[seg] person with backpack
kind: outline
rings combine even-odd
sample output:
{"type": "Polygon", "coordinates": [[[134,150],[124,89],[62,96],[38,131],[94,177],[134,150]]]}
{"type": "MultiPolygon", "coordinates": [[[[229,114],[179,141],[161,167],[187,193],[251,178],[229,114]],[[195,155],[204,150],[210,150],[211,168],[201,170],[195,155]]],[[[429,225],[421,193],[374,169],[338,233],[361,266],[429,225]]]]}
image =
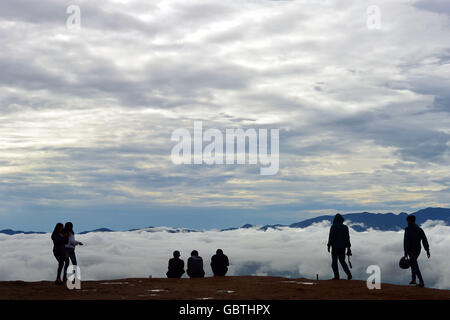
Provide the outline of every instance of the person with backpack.
{"type": "Polygon", "coordinates": [[[205,274],[203,267],[203,258],[198,255],[198,251],[194,249],[191,253],[191,257],[188,259],[187,266],[187,273],[190,278],[203,278],[205,274]]]}
{"type": "Polygon", "coordinates": [[[63,283],[61,279],[61,274],[64,264],[66,257],[65,248],[66,240],[63,235],[64,231],[64,227],[62,223],[57,223],[52,233],[51,238],[53,242],[53,253],[58,263],[57,273],[57,277],[56,279],[55,284],[59,285],[63,283]]]}
{"type": "Polygon", "coordinates": [[[181,278],[184,273],[185,273],[184,266],[184,262],[180,257],[180,252],[177,250],[173,252],[173,258],[170,259],[168,265],[168,271],[166,274],[168,278],[181,278]]]}
{"type": "Polygon", "coordinates": [[[330,229],[328,243],[327,245],[329,253],[331,247],[332,263],[332,267],[334,275],[333,280],[339,280],[340,278],[338,266],[338,259],[346,275],[348,280],[352,280],[352,275],[345,260],[346,250],[347,248],[347,255],[350,256],[352,255],[351,250],[351,246],[350,239],[349,230],[347,226],[343,224],[344,220],[341,214],[338,213],[334,218],[333,223],[330,229]]]}
{"type": "Polygon", "coordinates": [[[229,262],[228,257],[224,254],[222,249],[217,249],[216,254],[212,256],[211,261],[211,266],[214,276],[225,276],[228,270],[229,262]]]}
{"type": "Polygon", "coordinates": [[[69,258],[72,263],[73,266],[77,266],[77,261],[75,253],[75,247],[78,245],[82,245],[84,244],[80,242],[75,240],[75,235],[73,229],[73,225],[71,222],[67,222],[64,227],[64,237],[66,238],[65,251],[66,256],[65,260],[64,271],[63,281],[66,281],[67,277],[67,270],[69,266],[69,258]]]}
{"type": "Polygon", "coordinates": [[[412,279],[409,285],[416,285],[416,277],[419,279],[419,284],[417,284],[418,287],[424,287],[424,283],[419,266],[417,260],[420,254],[421,250],[421,241],[429,259],[431,257],[430,253],[429,244],[426,236],[422,228],[421,228],[415,223],[417,218],[413,215],[408,215],[406,220],[407,220],[408,225],[405,229],[404,238],[404,254],[405,258],[409,258],[411,269],[412,275],[412,279]]]}

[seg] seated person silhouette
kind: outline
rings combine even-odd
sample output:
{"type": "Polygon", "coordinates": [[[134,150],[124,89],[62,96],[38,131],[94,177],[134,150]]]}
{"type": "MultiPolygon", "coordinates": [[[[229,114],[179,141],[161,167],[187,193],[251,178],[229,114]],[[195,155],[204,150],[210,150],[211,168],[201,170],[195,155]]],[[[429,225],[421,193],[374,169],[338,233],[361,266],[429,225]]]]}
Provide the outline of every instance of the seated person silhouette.
{"type": "Polygon", "coordinates": [[[178,250],[173,252],[173,258],[170,259],[168,265],[168,271],[166,274],[168,278],[181,278],[181,276],[185,273],[184,266],[184,262],[180,257],[180,253],[178,250]]]}
{"type": "Polygon", "coordinates": [[[216,254],[212,256],[211,261],[211,266],[214,276],[225,276],[228,270],[229,262],[228,257],[223,253],[222,249],[217,249],[216,254]]]}
{"type": "Polygon", "coordinates": [[[199,278],[204,277],[205,273],[203,269],[203,262],[202,258],[198,255],[198,251],[194,250],[191,252],[191,256],[188,260],[187,265],[187,273],[190,278],[199,278]]]}

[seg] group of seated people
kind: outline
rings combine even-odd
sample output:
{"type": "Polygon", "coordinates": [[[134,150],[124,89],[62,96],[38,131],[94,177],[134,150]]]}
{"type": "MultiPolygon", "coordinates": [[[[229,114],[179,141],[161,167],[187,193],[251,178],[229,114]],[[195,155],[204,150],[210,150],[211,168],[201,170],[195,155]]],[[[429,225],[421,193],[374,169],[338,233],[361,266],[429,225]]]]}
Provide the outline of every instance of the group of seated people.
{"type": "MultiPolygon", "coordinates": [[[[203,259],[199,255],[198,250],[193,250],[187,262],[187,275],[191,278],[200,278],[204,277],[205,273],[203,267],[203,259]]],[[[228,270],[229,262],[228,257],[223,253],[222,249],[217,249],[216,254],[212,256],[211,261],[211,266],[214,276],[225,276],[228,270]]],[[[169,259],[168,270],[166,274],[168,278],[181,278],[185,272],[184,267],[184,261],[180,257],[180,251],[173,251],[173,258],[169,259]]]]}

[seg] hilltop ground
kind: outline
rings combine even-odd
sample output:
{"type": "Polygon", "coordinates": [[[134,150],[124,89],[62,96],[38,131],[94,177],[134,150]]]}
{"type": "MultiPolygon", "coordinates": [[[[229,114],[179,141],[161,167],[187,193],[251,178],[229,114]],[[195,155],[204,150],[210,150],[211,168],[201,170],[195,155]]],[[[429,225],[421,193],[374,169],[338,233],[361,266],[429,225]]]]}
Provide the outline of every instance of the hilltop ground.
{"type": "Polygon", "coordinates": [[[383,299],[387,300],[408,299],[441,299],[450,300],[450,290],[442,290],[394,285],[390,284],[382,284],[381,290],[368,290],[364,281],[354,280],[350,281],[344,280],[337,281],[325,280],[318,281],[305,279],[292,279],[277,277],[266,277],[246,276],[241,277],[206,278],[200,279],[132,279],[96,281],[83,281],[81,290],[69,290],[64,286],[57,286],[52,282],[45,281],[37,282],[26,282],[20,281],[0,282],[0,299],[27,299],[40,300],[69,299],[92,300],[127,299],[131,300],[150,299],[176,300],[181,299],[198,299],[202,300],[215,299],[237,299],[290,300],[311,299],[315,300],[330,299],[383,299]]]}

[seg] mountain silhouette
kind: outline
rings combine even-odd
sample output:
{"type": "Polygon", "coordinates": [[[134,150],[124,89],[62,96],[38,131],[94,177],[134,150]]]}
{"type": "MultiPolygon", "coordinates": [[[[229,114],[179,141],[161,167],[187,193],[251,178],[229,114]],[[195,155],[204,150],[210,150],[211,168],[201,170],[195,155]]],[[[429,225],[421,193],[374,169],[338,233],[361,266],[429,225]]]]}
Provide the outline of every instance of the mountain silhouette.
{"type": "MultiPolygon", "coordinates": [[[[406,226],[406,218],[408,214],[403,212],[399,214],[389,213],[378,213],[363,212],[357,213],[342,214],[346,224],[354,230],[360,232],[372,229],[383,231],[396,231],[403,230],[406,226]]],[[[251,224],[246,224],[240,227],[234,227],[219,230],[223,232],[241,229],[247,229],[254,228],[258,230],[265,231],[269,229],[277,229],[289,227],[292,228],[306,228],[316,223],[320,223],[326,221],[332,222],[334,215],[324,215],[288,225],[277,224],[258,227],[251,224]]],[[[416,222],[420,225],[426,221],[430,220],[435,221],[443,221],[446,225],[450,225],[450,208],[426,208],[413,213],[416,217],[416,222]]],[[[200,232],[196,230],[182,228],[160,227],[149,226],[151,227],[139,229],[131,229],[126,231],[157,232],[180,233],[200,232]]],[[[17,231],[9,229],[0,230],[0,234],[12,235],[21,234],[43,234],[46,232],[21,231],[17,231]]],[[[95,232],[116,232],[107,228],[100,228],[94,230],[81,232],[78,234],[85,234],[95,232]]]]}
{"type": "Polygon", "coordinates": [[[12,235],[21,234],[45,234],[45,232],[41,232],[27,231],[21,231],[9,229],[2,229],[4,230],[0,230],[0,234],[12,235]]]}
{"type": "Polygon", "coordinates": [[[244,224],[244,225],[240,227],[235,227],[222,229],[219,231],[230,231],[240,229],[247,229],[255,227],[251,224],[244,224]]]}
{"type": "MultiPolygon", "coordinates": [[[[407,213],[402,213],[398,214],[388,213],[382,214],[378,213],[361,212],[363,213],[357,213],[343,214],[346,224],[347,224],[356,231],[365,231],[370,228],[377,230],[388,231],[394,231],[403,230],[406,226],[406,221],[407,213]]],[[[416,223],[420,225],[421,224],[428,220],[438,221],[437,220],[443,221],[448,225],[450,225],[450,209],[446,208],[426,208],[413,213],[416,217],[416,223]]],[[[324,215],[289,225],[292,228],[304,228],[310,226],[315,223],[326,221],[332,222],[334,215],[324,215]]]]}
{"type": "Polygon", "coordinates": [[[85,234],[93,232],[113,232],[113,230],[106,228],[100,228],[98,229],[97,229],[89,231],[85,231],[78,233],[81,234],[85,234]]]}

